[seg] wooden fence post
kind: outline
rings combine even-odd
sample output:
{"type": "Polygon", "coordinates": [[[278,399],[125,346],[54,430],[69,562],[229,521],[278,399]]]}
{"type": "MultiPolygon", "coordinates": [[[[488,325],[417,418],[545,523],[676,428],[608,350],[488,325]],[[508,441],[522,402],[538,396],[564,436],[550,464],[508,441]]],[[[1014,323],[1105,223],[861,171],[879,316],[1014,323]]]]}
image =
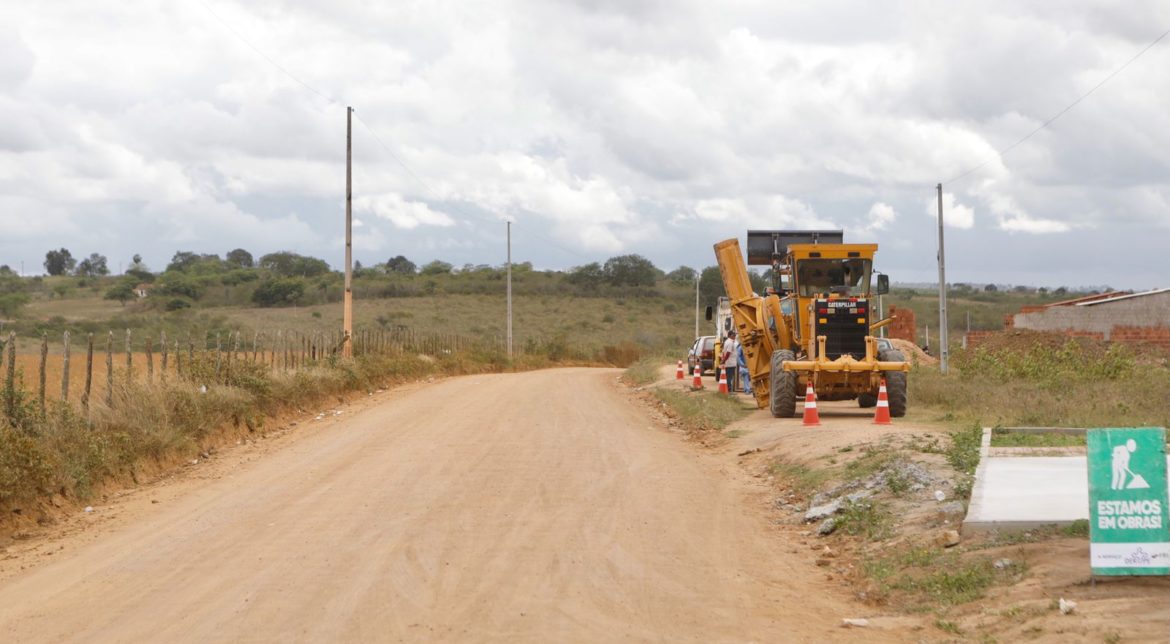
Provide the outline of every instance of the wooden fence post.
{"type": "Polygon", "coordinates": [[[15,381],[15,362],[16,340],[15,332],[10,331],[7,344],[7,352],[8,356],[5,389],[5,414],[11,421],[15,415],[16,400],[15,381]]]}
{"type": "Polygon", "coordinates": [[[148,336],[145,342],[145,350],[147,366],[147,378],[148,384],[153,382],[154,369],[153,356],[153,342],[152,338],[148,336]]]}
{"type": "Polygon", "coordinates": [[[67,329],[63,334],[63,366],[61,386],[61,402],[68,402],[69,388],[70,384],[71,348],[70,344],[71,334],[67,329]]]}
{"type": "Polygon", "coordinates": [[[183,354],[179,340],[176,338],[174,346],[176,369],[176,379],[181,379],[183,375],[183,367],[182,362],[183,354]]]}
{"type": "Polygon", "coordinates": [[[160,334],[161,367],[160,376],[160,382],[165,383],[167,379],[168,357],[168,346],[165,331],[161,331],[160,334]]]}
{"type": "Polygon", "coordinates": [[[232,363],[238,347],[238,332],[234,333],[229,331],[228,343],[225,347],[226,357],[225,361],[224,380],[225,383],[230,381],[232,369],[232,363]]]}
{"type": "MultiPolygon", "coordinates": [[[[81,401],[83,409],[88,411],[91,392],[94,345],[94,338],[92,333],[89,333],[87,340],[87,354],[85,383],[81,401]]],[[[66,361],[69,352],[66,349],[66,361]]],[[[69,344],[66,340],[66,348],[69,344]]]]}
{"type": "Polygon", "coordinates": [[[113,361],[113,352],[114,334],[112,330],[108,332],[106,352],[106,366],[107,370],[106,387],[106,394],[105,398],[107,406],[112,407],[113,399],[114,376],[113,361]]]}
{"type": "Polygon", "coordinates": [[[214,380],[217,384],[220,378],[222,345],[220,333],[216,331],[215,340],[215,357],[214,380]]]}
{"type": "Polygon", "coordinates": [[[131,330],[127,328],[125,338],[126,365],[127,373],[127,384],[129,385],[133,380],[132,358],[131,339],[131,330]]]}
{"type": "Polygon", "coordinates": [[[39,387],[38,396],[39,410],[42,417],[46,416],[46,406],[45,402],[46,386],[46,366],[48,354],[48,348],[47,335],[42,334],[42,339],[40,355],[39,376],[39,387]]]}
{"type": "Polygon", "coordinates": [[[259,355],[259,332],[254,330],[254,334],[252,346],[252,356],[251,360],[253,363],[257,362],[259,355]]]}

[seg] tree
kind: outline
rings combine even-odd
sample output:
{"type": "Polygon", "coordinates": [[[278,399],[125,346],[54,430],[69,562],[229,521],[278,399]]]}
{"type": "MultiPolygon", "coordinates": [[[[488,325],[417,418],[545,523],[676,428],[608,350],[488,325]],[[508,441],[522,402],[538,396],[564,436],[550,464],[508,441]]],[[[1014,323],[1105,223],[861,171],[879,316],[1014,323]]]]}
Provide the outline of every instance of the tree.
{"type": "Polygon", "coordinates": [[[7,293],[0,296],[0,315],[7,317],[15,317],[21,308],[29,302],[29,296],[24,293],[7,293]]]}
{"type": "Polygon", "coordinates": [[[666,277],[673,283],[688,283],[693,282],[697,275],[697,273],[694,269],[687,266],[681,266],[673,271],[667,273],[666,277]]]}
{"type": "Polygon", "coordinates": [[[294,278],[276,278],[262,281],[258,286],[252,297],[253,302],[262,307],[273,307],[293,305],[303,297],[305,288],[303,280],[294,278]]]}
{"type": "Polygon", "coordinates": [[[227,253],[225,260],[227,264],[233,268],[254,268],[254,260],[252,254],[241,248],[237,248],[227,253]]]}
{"type": "Polygon", "coordinates": [[[420,272],[423,275],[433,275],[448,274],[452,272],[453,266],[452,264],[439,260],[435,260],[423,266],[420,272]]]}
{"type": "Polygon", "coordinates": [[[997,292],[998,288],[995,284],[991,283],[985,286],[984,289],[985,292],[997,292]]]}
{"type": "Polygon", "coordinates": [[[576,285],[591,288],[599,287],[606,279],[606,274],[600,263],[593,262],[588,264],[570,269],[566,278],[569,283],[576,285]]]}
{"type": "Polygon", "coordinates": [[[312,277],[329,272],[329,265],[323,260],[298,254],[290,251],[282,251],[261,256],[258,265],[261,269],[266,269],[277,275],[285,277],[299,276],[304,277],[312,277]]]}
{"type": "Polygon", "coordinates": [[[117,300],[124,306],[126,302],[131,300],[136,297],[132,284],[127,281],[121,281],[106,292],[104,298],[108,300],[117,300]]]}
{"type": "Polygon", "coordinates": [[[161,277],[156,291],[159,295],[168,296],[179,296],[189,298],[193,300],[198,300],[202,295],[204,288],[197,279],[185,275],[181,273],[170,272],[161,277]]]}
{"type": "Polygon", "coordinates": [[[72,271],[76,265],[76,261],[67,249],[63,248],[57,250],[51,250],[47,252],[44,262],[44,267],[49,275],[57,276],[64,275],[72,271]]]}
{"type": "Polygon", "coordinates": [[[177,251],[165,270],[169,272],[211,273],[220,272],[227,269],[225,264],[217,254],[200,254],[188,251],[177,251]]]}
{"type": "Polygon", "coordinates": [[[91,255],[78,263],[75,270],[75,274],[82,277],[95,276],[103,276],[109,274],[107,258],[99,253],[91,253],[91,255]]]}
{"type": "Polygon", "coordinates": [[[606,261],[604,268],[607,281],[611,284],[617,286],[653,286],[659,273],[658,269],[648,260],[640,255],[631,254],[614,257],[606,261]]]}
{"type": "Polygon", "coordinates": [[[700,277],[700,299],[704,305],[713,305],[717,303],[718,298],[726,295],[721,273],[718,266],[710,266],[703,270],[700,277]]]}
{"type": "Polygon", "coordinates": [[[386,271],[390,273],[399,273],[414,274],[417,269],[416,265],[401,254],[385,262],[386,271]]]}

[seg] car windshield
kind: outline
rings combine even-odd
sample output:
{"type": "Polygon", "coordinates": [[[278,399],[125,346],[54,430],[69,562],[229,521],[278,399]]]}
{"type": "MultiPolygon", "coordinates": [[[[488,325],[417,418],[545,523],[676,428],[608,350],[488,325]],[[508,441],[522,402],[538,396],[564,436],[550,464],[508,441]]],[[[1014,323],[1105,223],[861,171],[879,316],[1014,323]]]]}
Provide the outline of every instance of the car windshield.
{"type": "Polygon", "coordinates": [[[866,259],[853,258],[849,259],[806,259],[798,262],[797,281],[801,297],[810,297],[818,294],[827,293],[846,296],[868,296],[869,292],[871,261],[866,259]]]}

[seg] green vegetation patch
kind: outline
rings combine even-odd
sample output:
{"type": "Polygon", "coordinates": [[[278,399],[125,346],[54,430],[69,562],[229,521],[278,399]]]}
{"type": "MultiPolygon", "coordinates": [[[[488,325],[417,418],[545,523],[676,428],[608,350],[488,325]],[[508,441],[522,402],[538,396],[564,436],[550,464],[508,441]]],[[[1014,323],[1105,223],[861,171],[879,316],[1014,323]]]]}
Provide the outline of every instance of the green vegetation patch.
{"type": "Polygon", "coordinates": [[[661,359],[644,358],[635,362],[627,367],[623,375],[623,379],[629,383],[638,386],[643,386],[655,382],[658,378],[658,372],[663,362],[661,359]]]}
{"type": "Polygon", "coordinates": [[[837,530],[852,536],[860,536],[871,541],[879,541],[893,536],[895,529],[895,523],[894,514],[885,503],[870,499],[863,499],[855,502],[848,502],[843,505],[837,520],[837,530]]]}
{"type": "Polygon", "coordinates": [[[864,560],[862,571],[877,584],[875,599],[888,601],[902,606],[929,609],[966,603],[983,597],[989,588],[998,582],[1009,581],[1022,571],[1012,566],[999,571],[994,565],[993,559],[983,556],[970,556],[954,550],[945,550],[931,545],[913,545],[864,560]]]}
{"type": "Polygon", "coordinates": [[[783,481],[794,491],[802,496],[809,496],[818,491],[833,477],[833,471],[826,468],[814,468],[800,462],[788,460],[782,457],[777,457],[770,464],[768,470],[771,475],[783,481]]]}
{"type": "Polygon", "coordinates": [[[1048,447],[1052,448],[1075,447],[1083,447],[1087,444],[1085,434],[1072,434],[1055,432],[1035,433],[1014,432],[1001,428],[994,428],[991,437],[991,447],[1048,447]]]}
{"type": "Polygon", "coordinates": [[[671,388],[659,388],[654,390],[656,397],[670,409],[687,431],[721,430],[733,422],[742,418],[748,414],[748,409],[734,398],[719,393],[703,391],[699,392],[682,391],[671,388]]]}

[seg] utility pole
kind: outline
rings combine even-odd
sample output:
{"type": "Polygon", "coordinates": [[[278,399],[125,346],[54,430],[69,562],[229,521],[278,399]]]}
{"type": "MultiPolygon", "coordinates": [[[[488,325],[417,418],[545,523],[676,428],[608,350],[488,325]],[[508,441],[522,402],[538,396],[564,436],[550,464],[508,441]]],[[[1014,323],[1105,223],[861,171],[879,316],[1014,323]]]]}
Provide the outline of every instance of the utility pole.
{"type": "Polygon", "coordinates": [[[510,360],[513,356],[513,325],[512,302],[512,266],[510,234],[511,221],[507,221],[507,228],[507,311],[506,334],[506,344],[507,354],[510,360]]]}
{"type": "Polygon", "coordinates": [[[701,272],[697,272],[695,282],[695,338],[699,338],[699,327],[700,305],[700,292],[701,272]]]}
{"type": "Polygon", "coordinates": [[[948,370],[948,343],[947,330],[948,326],[946,302],[945,255],[943,224],[943,197],[942,186],[940,182],[937,186],[938,212],[938,250],[939,286],[939,329],[938,333],[939,347],[939,359],[940,373],[946,374],[948,370]]]}
{"type": "Polygon", "coordinates": [[[344,357],[352,357],[353,313],[352,304],[352,118],[353,108],[347,105],[346,167],[345,233],[345,263],[342,353],[344,357]]]}

